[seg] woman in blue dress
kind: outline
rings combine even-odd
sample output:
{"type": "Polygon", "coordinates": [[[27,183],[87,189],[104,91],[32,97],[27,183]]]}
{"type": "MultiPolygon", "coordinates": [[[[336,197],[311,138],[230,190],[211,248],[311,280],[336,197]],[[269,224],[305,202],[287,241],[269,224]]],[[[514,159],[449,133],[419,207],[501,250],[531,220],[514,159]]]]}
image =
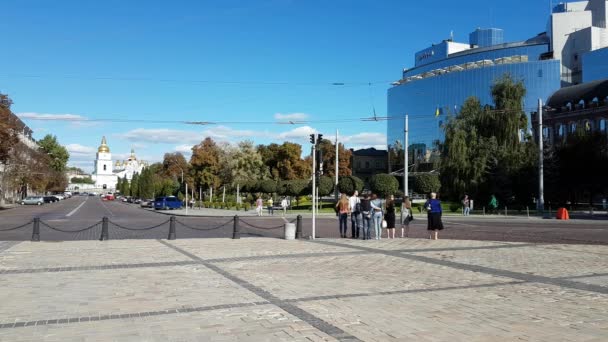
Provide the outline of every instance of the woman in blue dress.
{"type": "Polygon", "coordinates": [[[428,214],[428,222],[427,229],[432,232],[428,239],[438,240],[438,232],[444,228],[442,222],[442,215],[441,202],[436,198],[438,194],[434,193],[430,193],[430,198],[425,204],[425,208],[428,214]]]}

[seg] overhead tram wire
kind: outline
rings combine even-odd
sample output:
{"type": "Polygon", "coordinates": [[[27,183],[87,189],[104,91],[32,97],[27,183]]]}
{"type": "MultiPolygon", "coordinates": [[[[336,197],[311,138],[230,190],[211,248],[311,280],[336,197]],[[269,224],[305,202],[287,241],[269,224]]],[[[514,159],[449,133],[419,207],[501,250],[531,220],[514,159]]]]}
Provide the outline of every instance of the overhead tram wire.
{"type": "MultiPolygon", "coordinates": [[[[98,122],[131,123],[164,124],[177,124],[206,126],[217,125],[297,125],[320,124],[350,123],[357,122],[374,122],[402,120],[404,116],[377,116],[374,109],[374,116],[370,117],[363,117],[357,118],[352,116],[337,119],[323,120],[286,120],[264,121],[212,121],[176,120],[131,119],[109,118],[73,118],[69,117],[65,118],[29,117],[25,116],[20,119],[24,120],[47,121],[70,122],[98,122]]],[[[408,119],[413,120],[427,121],[437,119],[434,114],[410,114],[408,119]]],[[[515,111],[519,112],[522,110],[490,110],[490,112],[503,113],[515,111]]],[[[449,117],[455,117],[452,113],[449,117]]]]}
{"type": "Polygon", "coordinates": [[[219,80],[189,79],[172,79],[140,77],[123,77],[101,76],[56,75],[58,76],[48,75],[18,74],[0,74],[0,78],[13,78],[22,79],[27,78],[50,79],[68,79],[86,81],[107,81],[130,82],[147,82],[170,83],[201,84],[232,85],[253,86],[257,85],[264,86],[323,86],[346,87],[359,87],[368,86],[372,84],[390,84],[392,81],[376,81],[372,82],[354,81],[350,82],[346,81],[329,81],[307,82],[281,81],[251,81],[237,80],[233,81],[219,80]]]}

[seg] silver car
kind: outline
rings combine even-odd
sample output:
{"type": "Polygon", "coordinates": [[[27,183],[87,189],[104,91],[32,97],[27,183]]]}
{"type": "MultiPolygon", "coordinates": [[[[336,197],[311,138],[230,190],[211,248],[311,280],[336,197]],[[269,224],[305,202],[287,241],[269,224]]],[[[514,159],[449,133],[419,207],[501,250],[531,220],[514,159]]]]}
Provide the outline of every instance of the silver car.
{"type": "Polygon", "coordinates": [[[24,199],[21,202],[22,205],[40,205],[44,204],[44,198],[41,196],[29,196],[24,199]]]}

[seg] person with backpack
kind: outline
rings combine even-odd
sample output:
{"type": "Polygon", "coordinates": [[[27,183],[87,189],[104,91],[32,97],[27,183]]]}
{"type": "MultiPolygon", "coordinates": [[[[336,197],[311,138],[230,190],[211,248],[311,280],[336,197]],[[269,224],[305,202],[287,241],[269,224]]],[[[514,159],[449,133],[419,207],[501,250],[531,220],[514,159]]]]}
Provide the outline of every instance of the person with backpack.
{"type": "Polygon", "coordinates": [[[356,189],[354,193],[349,199],[349,208],[351,215],[351,238],[355,239],[359,238],[362,224],[361,211],[361,202],[358,196],[358,192],[356,189]]]}
{"type": "Polygon", "coordinates": [[[369,196],[368,194],[364,194],[363,198],[360,202],[362,222],[362,234],[363,240],[371,240],[372,211],[369,196]]]}

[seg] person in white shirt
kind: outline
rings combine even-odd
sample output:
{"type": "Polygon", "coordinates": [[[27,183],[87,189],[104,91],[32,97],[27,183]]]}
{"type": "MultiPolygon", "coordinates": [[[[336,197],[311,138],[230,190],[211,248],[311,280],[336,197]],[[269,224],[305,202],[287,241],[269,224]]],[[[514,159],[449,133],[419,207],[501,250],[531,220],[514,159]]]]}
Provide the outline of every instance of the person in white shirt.
{"type": "Polygon", "coordinates": [[[288,202],[286,197],[283,197],[283,198],[280,205],[281,205],[281,206],[283,210],[283,216],[287,215],[286,214],[286,211],[288,206],[288,202]]]}
{"type": "Polygon", "coordinates": [[[362,225],[361,202],[358,196],[358,191],[355,190],[354,194],[349,198],[349,207],[351,214],[351,238],[355,239],[359,238],[362,225]]]}

